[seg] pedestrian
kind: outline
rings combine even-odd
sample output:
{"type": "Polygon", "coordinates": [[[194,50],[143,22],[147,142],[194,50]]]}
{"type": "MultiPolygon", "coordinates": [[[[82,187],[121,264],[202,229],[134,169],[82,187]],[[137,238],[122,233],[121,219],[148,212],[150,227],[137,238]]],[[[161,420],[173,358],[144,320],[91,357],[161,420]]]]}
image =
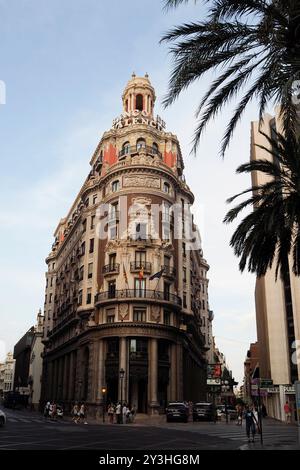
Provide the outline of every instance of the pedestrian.
{"type": "Polygon", "coordinates": [[[50,412],[50,403],[48,400],[47,402],[44,409],[44,415],[45,419],[49,418],[50,412]]]}
{"type": "Polygon", "coordinates": [[[127,420],[127,407],[126,403],[124,403],[122,409],[122,420],[123,424],[126,424],[127,420]]]}
{"type": "Polygon", "coordinates": [[[287,400],[284,406],[284,410],[286,419],[286,423],[289,424],[291,423],[291,411],[292,411],[288,401],[287,400]]]}
{"type": "Polygon", "coordinates": [[[72,421],[76,424],[78,423],[79,415],[79,408],[77,403],[75,403],[72,409],[72,413],[71,411],[72,417],[72,421]]]}
{"type": "Polygon", "coordinates": [[[250,432],[252,435],[252,442],[254,442],[254,439],[256,430],[256,426],[257,422],[254,414],[252,409],[249,408],[249,406],[246,406],[244,416],[246,423],[246,433],[248,438],[248,442],[250,442],[250,432]]]}
{"type": "Polygon", "coordinates": [[[113,404],[111,403],[108,408],[108,411],[109,421],[112,425],[114,421],[114,418],[115,408],[113,404]]]}
{"type": "Polygon", "coordinates": [[[117,424],[121,424],[121,404],[119,401],[116,407],[116,414],[117,424]]]}
{"type": "Polygon", "coordinates": [[[56,421],[57,410],[57,406],[55,402],[52,403],[51,414],[51,419],[54,421],[56,421]]]}
{"type": "Polygon", "coordinates": [[[79,421],[85,423],[83,424],[88,424],[86,420],[86,409],[84,403],[82,403],[79,410],[79,421]]]}
{"type": "Polygon", "coordinates": [[[262,412],[262,416],[263,418],[267,417],[268,413],[267,415],[267,410],[265,404],[262,404],[261,410],[262,412]]]}

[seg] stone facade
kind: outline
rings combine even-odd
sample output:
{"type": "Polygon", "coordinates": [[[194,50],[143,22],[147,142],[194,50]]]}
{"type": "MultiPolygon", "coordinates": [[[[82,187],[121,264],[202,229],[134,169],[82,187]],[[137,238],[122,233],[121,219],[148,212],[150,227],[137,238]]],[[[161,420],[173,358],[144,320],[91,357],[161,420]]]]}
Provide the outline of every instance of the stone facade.
{"type": "Polygon", "coordinates": [[[156,413],[163,409],[169,400],[200,400],[206,397],[206,364],[212,349],[212,313],[209,309],[207,272],[209,267],[203,256],[201,245],[193,242],[200,239],[195,225],[191,220],[192,237],[188,238],[186,221],[191,219],[189,207],[194,202],[194,196],[185,182],[183,174],[184,167],[178,140],[175,135],[165,130],[165,123],[153,114],[155,92],[147,76],[137,78],[134,74],[123,92],[123,114],[113,122],[112,128],[104,133],[90,161],[91,170],[67,216],[61,220],[55,232],[55,240],[47,260],[45,311],[45,343],[43,381],[43,399],[53,399],[66,402],[83,401],[88,402],[90,412],[95,414],[103,399],[101,389],[107,387],[107,400],[122,400],[135,405],[140,412],[156,413]],[[120,377],[120,369],[124,369],[124,378],[120,377]]]}
{"type": "Polygon", "coordinates": [[[13,355],[10,351],[6,357],[5,361],[2,363],[0,363],[0,397],[3,397],[6,392],[9,392],[13,390],[14,379],[15,365],[15,358],[14,360],[13,355]]]}

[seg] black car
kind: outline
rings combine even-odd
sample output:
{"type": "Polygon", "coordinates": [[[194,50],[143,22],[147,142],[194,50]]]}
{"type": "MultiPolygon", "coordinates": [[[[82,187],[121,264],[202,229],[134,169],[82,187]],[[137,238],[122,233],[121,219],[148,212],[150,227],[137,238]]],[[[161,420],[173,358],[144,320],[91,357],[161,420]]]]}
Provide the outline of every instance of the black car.
{"type": "Polygon", "coordinates": [[[193,421],[205,420],[206,421],[212,421],[213,419],[213,403],[199,402],[193,405],[193,421]]]}
{"type": "Polygon", "coordinates": [[[166,418],[167,422],[175,421],[179,421],[188,422],[189,414],[189,409],[188,405],[183,402],[170,402],[167,407],[166,410],[166,418]]]}

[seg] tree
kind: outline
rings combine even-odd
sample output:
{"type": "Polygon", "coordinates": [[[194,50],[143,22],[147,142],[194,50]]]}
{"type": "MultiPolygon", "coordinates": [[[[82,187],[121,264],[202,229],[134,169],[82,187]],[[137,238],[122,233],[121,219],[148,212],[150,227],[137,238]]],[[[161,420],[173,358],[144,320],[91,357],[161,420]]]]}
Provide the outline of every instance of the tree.
{"type": "Polygon", "coordinates": [[[233,235],[230,242],[235,254],[240,258],[239,267],[242,272],[248,266],[248,271],[256,273],[259,277],[264,275],[274,262],[276,263],[276,279],[279,272],[282,278],[285,279],[289,269],[288,256],[292,253],[293,264],[292,269],[296,276],[300,276],[300,138],[295,136],[285,137],[275,132],[276,139],[272,139],[267,135],[262,133],[270,146],[256,145],[272,156],[272,161],[261,159],[244,164],[237,169],[238,173],[262,172],[269,177],[267,182],[248,189],[230,198],[227,202],[231,203],[240,196],[252,192],[252,196],[230,210],[225,217],[224,222],[229,223],[235,220],[242,210],[253,205],[255,210],[245,217],[238,226],[233,235]]]}
{"type": "MultiPolygon", "coordinates": [[[[255,97],[259,103],[259,118],[261,122],[267,103],[280,104],[284,131],[295,135],[295,125],[297,114],[293,96],[295,83],[300,77],[300,0],[203,0],[208,6],[207,18],[203,21],[177,26],[165,34],[161,40],[172,43],[171,51],[174,63],[169,83],[169,89],[164,101],[166,107],[175,101],[180,93],[196,80],[201,78],[209,71],[217,71],[217,77],[210,85],[208,91],[201,99],[196,115],[198,122],[195,132],[193,149],[196,150],[201,136],[208,122],[216,116],[225,105],[242,93],[241,97],[226,128],[221,145],[221,153],[223,157],[237,124],[249,102],[255,97]]],[[[166,8],[175,7],[189,0],[165,0],[166,8]]]]}

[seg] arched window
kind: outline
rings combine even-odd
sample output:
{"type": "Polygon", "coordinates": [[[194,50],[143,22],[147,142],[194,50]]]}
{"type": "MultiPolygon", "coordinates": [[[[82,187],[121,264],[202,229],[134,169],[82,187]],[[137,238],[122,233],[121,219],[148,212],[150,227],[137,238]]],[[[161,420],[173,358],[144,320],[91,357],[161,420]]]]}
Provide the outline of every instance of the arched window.
{"type": "Polygon", "coordinates": [[[126,155],[130,153],[130,145],[128,141],[124,143],[122,147],[121,156],[122,156],[126,155]]]}
{"type": "Polygon", "coordinates": [[[140,111],[144,110],[143,109],[143,95],[139,94],[136,97],[136,109],[140,111]]]}
{"type": "Polygon", "coordinates": [[[154,155],[158,154],[158,146],[154,141],[152,145],[152,150],[153,154],[156,154],[154,155]]]}
{"type": "Polygon", "coordinates": [[[137,141],[136,145],[137,149],[137,151],[141,150],[142,148],[146,148],[146,144],[145,139],[141,138],[140,137],[137,141]]]}

